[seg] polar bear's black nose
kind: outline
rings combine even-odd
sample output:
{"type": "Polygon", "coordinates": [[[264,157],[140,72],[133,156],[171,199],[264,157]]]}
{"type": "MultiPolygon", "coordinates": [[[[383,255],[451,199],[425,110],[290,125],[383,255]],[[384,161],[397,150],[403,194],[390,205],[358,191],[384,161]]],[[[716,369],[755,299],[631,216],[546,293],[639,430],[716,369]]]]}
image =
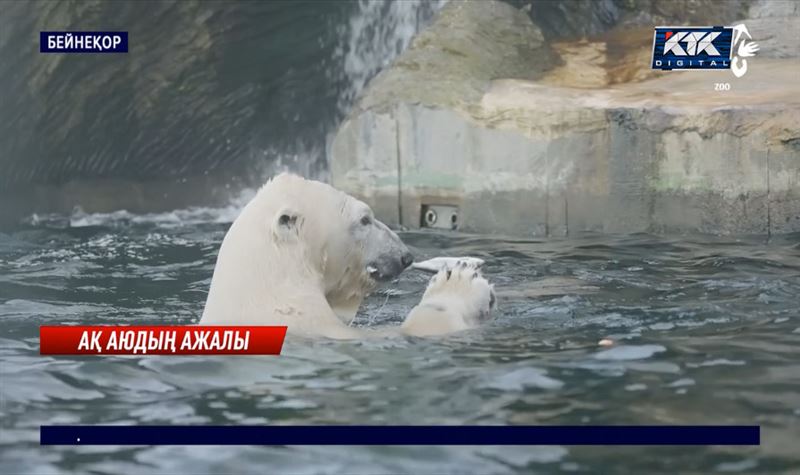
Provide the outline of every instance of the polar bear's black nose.
{"type": "Polygon", "coordinates": [[[401,262],[404,268],[408,267],[413,263],[414,259],[413,255],[409,252],[405,252],[401,258],[401,262]]]}

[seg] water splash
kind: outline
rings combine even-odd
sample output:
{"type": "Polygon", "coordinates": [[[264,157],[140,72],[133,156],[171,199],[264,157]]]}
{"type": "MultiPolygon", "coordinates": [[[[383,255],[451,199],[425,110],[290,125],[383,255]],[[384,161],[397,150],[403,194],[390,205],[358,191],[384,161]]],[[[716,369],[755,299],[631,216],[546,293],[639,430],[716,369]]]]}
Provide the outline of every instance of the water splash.
{"type": "MultiPolygon", "coordinates": [[[[348,21],[336,28],[337,45],[326,73],[328,79],[342,84],[337,100],[337,115],[341,118],[347,114],[369,81],[406,49],[417,32],[431,21],[435,13],[450,0],[359,0],[348,21]]],[[[291,171],[306,177],[325,181],[329,180],[329,158],[325,151],[316,146],[309,147],[299,142],[293,148],[301,153],[288,154],[281,150],[262,150],[256,163],[260,163],[257,173],[265,179],[283,171],[291,171]]],[[[338,120],[327,130],[328,140],[335,133],[338,126],[338,120]]]]}
{"type": "MultiPolygon", "coordinates": [[[[346,115],[369,81],[406,49],[417,32],[431,21],[435,14],[450,0],[409,0],[403,1],[381,0],[359,0],[357,7],[347,23],[337,28],[338,44],[334,52],[333,66],[327,73],[329,79],[342,81],[343,85],[338,97],[337,106],[340,117],[346,115]]],[[[300,153],[287,154],[278,150],[262,150],[262,167],[257,171],[265,179],[283,171],[291,171],[310,178],[328,181],[328,160],[319,160],[325,153],[317,147],[309,148],[297,143],[295,147],[300,153]]],[[[245,190],[229,205],[219,210],[220,216],[232,221],[250,198],[242,201],[241,196],[254,196],[254,190],[245,190]]],[[[189,213],[206,213],[207,209],[197,208],[189,213]]],[[[334,134],[337,124],[327,133],[334,134]]]]}
{"type": "Polygon", "coordinates": [[[339,110],[343,113],[347,112],[370,79],[387,66],[400,54],[404,51],[418,31],[430,22],[434,16],[449,0],[420,0],[390,1],[359,0],[358,7],[347,25],[340,27],[338,33],[342,43],[336,49],[335,55],[342,63],[341,73],[345,78],[346,86],[339,96],[339,110]]]}
{"type": "Polygon", "coordinates": [[[137,214],[124,210],[102,213],[87,213],[78,207],[68,216],[54,213],[48,214],[34,214],[21,221],[29,226],[57,229],[61,228],[106,227],[114,228],[135,225],[149,225],[166,228],[171,228],[212,223],[223,224],[232,223],[239,214],[244,206],[255,196],[256,189],[245,189],[232,198],[227,205],[219,207],[192,207],[157,213],[149,213],[137,214]]]}

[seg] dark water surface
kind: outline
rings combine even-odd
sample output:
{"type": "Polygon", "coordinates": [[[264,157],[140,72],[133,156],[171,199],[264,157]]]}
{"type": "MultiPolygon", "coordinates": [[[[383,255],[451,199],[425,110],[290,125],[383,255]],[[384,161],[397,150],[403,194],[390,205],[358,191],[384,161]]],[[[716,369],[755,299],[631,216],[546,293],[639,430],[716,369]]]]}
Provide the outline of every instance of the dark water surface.
{"type": "MultiPolygon", "coordinates": [[[[364,342],[288,340],[281,357],[39,357],[37,332],[40,324],[188,324],[199,320],[219,243],[236,208],[225,210],[189,210],[150,216],[126,214],[37,217],[24,228],[0,235],[0,455],[1,473],[204,473],[208,472],[285,473],[627,473],[792,472],[800,468],[800,246],[796,235],[764,241],[701,237],[587,237],[545,241],[420,232],[402,234],[419,258],[447,255],[475,255],[487,260],[486,270],[500,297],[498,317],[487,327],[437,340],[399,338],[364,342]],[[39,447],[38,426],[45,423],[162,424],[761,424],[762,447],[625,447],[120,447],[39,447]],[[602,337],[616,340],[611,350],[596,346],[602,337]]],[[[360,325],[398,324],[421,295],[427,276],[409,271],[396,282],[369,298],[358,320],[360,325]]]]}

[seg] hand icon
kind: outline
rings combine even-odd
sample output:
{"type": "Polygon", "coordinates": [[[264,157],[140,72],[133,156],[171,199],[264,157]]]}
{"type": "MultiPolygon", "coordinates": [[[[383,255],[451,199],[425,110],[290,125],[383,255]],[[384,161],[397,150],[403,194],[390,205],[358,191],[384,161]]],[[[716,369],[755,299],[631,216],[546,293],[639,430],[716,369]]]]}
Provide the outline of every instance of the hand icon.
{"type": "Polygon", "coordinates": [[[741,58],[749,57],[754,56],[759,49],[758,45],[754,42],[750,42],[742,41],[739,45],[737,55],[741,58]]]}

